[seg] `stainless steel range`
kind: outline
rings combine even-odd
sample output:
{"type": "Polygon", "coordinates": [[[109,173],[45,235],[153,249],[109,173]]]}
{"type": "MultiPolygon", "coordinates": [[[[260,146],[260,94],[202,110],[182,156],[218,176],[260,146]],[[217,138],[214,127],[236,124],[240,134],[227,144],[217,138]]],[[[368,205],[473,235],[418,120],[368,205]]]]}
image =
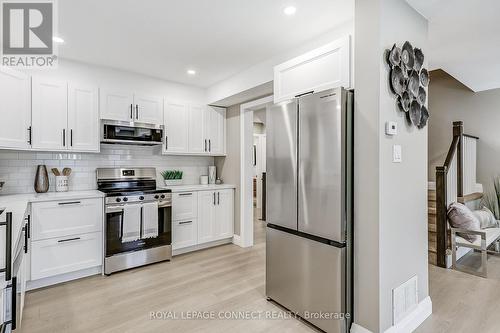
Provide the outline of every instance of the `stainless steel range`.
{"type": "Polygon", "coordinates": [[[156,188],[156,168],[98,168],[97,173],[97,179],[98,189],[106,194],[105,203],[105,248],[104,271],[106,275],[122,270],[171,259],[172,217],[172,199],[170,190],[156,188]]]}

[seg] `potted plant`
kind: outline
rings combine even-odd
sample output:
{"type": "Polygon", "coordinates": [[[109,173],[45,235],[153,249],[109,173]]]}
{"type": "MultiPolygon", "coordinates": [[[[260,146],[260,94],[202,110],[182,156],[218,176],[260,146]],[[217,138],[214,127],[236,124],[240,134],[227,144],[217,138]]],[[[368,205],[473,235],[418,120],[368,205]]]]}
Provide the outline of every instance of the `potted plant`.
{"type": "Polygon", "coordinates": [[[182,181],[183,171],[177,170],[166,170],[161,172],[161,174],[164,180],[165,184],[165,185],[169,186],[174,185],[181,185],[182,181]]]}

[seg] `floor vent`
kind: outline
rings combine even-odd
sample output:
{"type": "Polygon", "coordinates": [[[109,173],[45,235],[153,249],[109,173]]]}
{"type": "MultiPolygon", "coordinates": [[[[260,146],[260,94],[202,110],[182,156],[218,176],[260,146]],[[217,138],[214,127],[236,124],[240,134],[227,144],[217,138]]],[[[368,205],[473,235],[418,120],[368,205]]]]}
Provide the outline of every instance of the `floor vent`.
{"type": "Polygon", "coordinates": [[[393,325],[398,323],[418,306],[418,280],[416,275],[409,280],[404,283],[398,287],[392,290],[393,302],[393,325]]]}

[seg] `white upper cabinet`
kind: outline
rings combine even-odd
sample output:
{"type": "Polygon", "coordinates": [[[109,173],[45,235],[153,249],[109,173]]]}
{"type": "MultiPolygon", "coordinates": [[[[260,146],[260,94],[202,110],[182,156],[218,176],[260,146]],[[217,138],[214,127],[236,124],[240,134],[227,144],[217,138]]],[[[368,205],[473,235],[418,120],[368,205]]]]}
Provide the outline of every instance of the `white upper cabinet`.
{"type": "Polygon", "coordinates": [[[188,146],[189,108],[187,103],[169,101],[165,99],[164,107],[165,111],[164,116],[164,130],[165,134],[164,149],[164,153],[188,153],[188,146]]]}
{"type": "Polygon", "coordinates": [[[162,125],[163,123],[163,102],[161,98],[154,97],[134,94],[135,112],[135,120],[142,123],[162,125]]]}
{"type": "Polygon", "coordinates": [[[69,150],[81,151],[98,152],[100,148],[99,137],[99,121],[98,98],[98,89],[97,87],[74,84],[70,83],[68,89],[69,93],[68,112],[69,150]]]}
{"type": "Polygon", "coordinates": [[[274,100],[276,103],[296,97],[298,95],[313,91],[321,91],[332,88],[341,87],[350,88],[351,82],[350,72],[351,68],[351,50],[350,35],[333,42],[295,58],[274,67],[274,100]]]}
{"type": "Polygon", "coordinates": [[[207,112],[208,136],[209,143],[208,146],[208,150],[209,154],[214,155],[221,155],[225,154],[225,127],[226,109],[220,107],[208,106],[207,112]]]}
{"type": "Polygon", "coordinates": [[[0,100],[2,103],[2,119],[0,122],[0,148],[26,149],[30,147],[31,108],[31,81],[29,76],[23,73],[12,70],[3,67],[0,71],[0,100]]]}
{"type": "Polygon", "coordinates": [[[163,104],[161,98],[135,94],[130,92],[101,89],[100,98],[100,119],[131,122],[137,122],[158,125],[163,125],[163,104]]]}
{"type": "Polygon", "coordinates": [[[53,150],[63,150],[68,148],[67,132],[68,86],[66,82],[33,77],[32,82],[32,147],[36,149],[53,150]]]}
{"type": "Polygon", "coordinates": [[[100,89],[100,119],[123,121],[134,121],[136,111],[134,109],[134,97],[133,93],[116,91],[105,89],[100,89]]]}
{"type": "Polygon", "coordinates": [[[200,154],[208,154],[208,139],[206,134],[207,130],[207,113],[205,107],[201,105],[190,105],[188,113],[188,149],[189,153],[200,154]]]}

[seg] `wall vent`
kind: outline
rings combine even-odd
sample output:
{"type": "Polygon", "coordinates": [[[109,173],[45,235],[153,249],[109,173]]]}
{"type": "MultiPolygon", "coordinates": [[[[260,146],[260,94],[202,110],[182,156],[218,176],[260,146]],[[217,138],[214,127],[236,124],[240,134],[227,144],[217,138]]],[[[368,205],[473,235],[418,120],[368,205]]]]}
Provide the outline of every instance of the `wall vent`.
{"type": "Polygon", "coordinates": [[[416,275],[403,284],[392,290],[393,316],[393,325],[395,325],[401,321],[405,317],[417,307],[418,303],[418,280],[416,275]]]}

